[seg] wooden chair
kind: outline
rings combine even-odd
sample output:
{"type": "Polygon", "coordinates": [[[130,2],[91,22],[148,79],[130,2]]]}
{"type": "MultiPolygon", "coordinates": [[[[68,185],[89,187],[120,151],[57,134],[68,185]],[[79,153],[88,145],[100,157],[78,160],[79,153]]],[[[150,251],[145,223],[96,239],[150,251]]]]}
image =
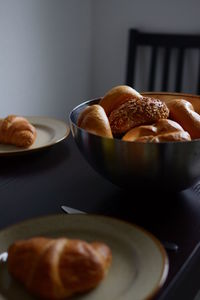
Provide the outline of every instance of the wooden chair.
{"type": "MultiPolygon", "coordinates": [[[[126,75],[126,84],[132,86],[136,79],[136,67],[138,52],[139,47],[147,48],[151,49],[149,69],[146,73],[148,77],[147,82],[147,86],[146,91],[168,91],[169,87],[170,61],[173,55],[173,52],[176,48],[176,62],[173,57],[174,65],[173,63],[174,71],[174,87],[169,91],[176,92],[181,92],[183,87],[183,74],[184,66],[185,62],[186,52],[192,49],[198,49],[198,54],[200,54],[200,35],[178,34],[172,34],[150,33],[142,32],[138,30],[134,29],[130,29],[129,34],[127,62],[126,75]],[[159,89],[155,87],[156,80],[156,76],[158,71],[158,54],[161,49],[163,49],[161,62],[159,66],[160,85],[159,89]]],[[[200,61],[198,57],[198,62],[196,80],[194,93],[200,94],[200,61]]]]}

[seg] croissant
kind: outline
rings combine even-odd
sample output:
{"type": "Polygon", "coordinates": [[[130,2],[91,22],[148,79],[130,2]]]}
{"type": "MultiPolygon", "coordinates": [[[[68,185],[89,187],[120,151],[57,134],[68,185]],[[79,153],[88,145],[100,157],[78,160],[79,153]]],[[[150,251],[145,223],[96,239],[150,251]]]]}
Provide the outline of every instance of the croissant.
{"type": "Polygon", "coordinates": [[[20,147],[24,147],[26,148],[31,146],[34,142],[36,138],[36,130],[34,126],[30,124],[28,120],[26,118],[19,116],[14,115],[10,115],[5,118],[0,120],[0,143],[5,144],[11,144],[20,147]]]}
{"type": "Polygon", "coordinates": [[[23,284],[29,292],[43,299],[65,299],[77,293],[84,293],[96,287],[105,276],[111,263],[112,257],[111,250],[106,244],[99,242],[87,243],[86,241],[63,238],[54,239],[42,237],[35,237],[30,239],[15,242],[8,248],[8,271],[14,278],[23,284]]]}

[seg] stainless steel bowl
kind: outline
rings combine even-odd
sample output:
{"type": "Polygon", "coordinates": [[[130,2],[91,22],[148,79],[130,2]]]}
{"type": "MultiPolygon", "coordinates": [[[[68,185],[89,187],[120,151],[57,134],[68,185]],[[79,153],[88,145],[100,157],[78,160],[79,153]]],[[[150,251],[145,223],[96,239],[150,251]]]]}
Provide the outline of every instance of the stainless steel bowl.
{"type": "MultiPolygon", "coordinates": [[[[106,179],[123,188],[139,189],[154,190],[164,190],[168,191],[173,190],[179,191],[188,188],[200,179],[200,140],[195,140],[187,142],[173,142],[151,143],[128,142],[117,139],[110,139],[94,135],[80,128],[76,125],[78,115],[86,106],[98,103],[100,99],[94,99],[85,102],[79,105],[72,110],[70,114],[70,126],[72,134],[80,151],[91,166],[106,179]]],[[[182,98],[189,100],[200,101],[200,96],[186,94],[168,93],[144,93],[142,94],[158,98],[166,102],[173,98],[182,98]]]]}

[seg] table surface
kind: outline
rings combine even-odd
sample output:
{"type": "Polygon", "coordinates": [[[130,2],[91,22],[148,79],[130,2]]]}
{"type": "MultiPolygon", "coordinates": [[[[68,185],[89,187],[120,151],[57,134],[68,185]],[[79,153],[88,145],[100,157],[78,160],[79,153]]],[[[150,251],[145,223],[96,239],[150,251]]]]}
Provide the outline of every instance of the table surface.
{"type": "Polygon", "coordinates": [[[154,299],[194,299],[195,295],[200,287],[200,252],[199,248],[200,234],[200,199],[191,188],[180,193],[169,194],[165,192],[151,195],[143,192],[136,194],[133,189],[128,191],[119,188],[100,176],[85,160],[79,151],[71,135],[67,139],[51,147],[36,152],[0,158],[1,169],[0,174],[0,230],[20,221],[35,217],[58,213],[63,213],[60,206],[67,205],[88,212],[113,216],[141,226],[155,235],[158,239],[177,243],[179,247],[178,252],[168,251],[170,265],[168,277],[163,287],[154,299]]]}

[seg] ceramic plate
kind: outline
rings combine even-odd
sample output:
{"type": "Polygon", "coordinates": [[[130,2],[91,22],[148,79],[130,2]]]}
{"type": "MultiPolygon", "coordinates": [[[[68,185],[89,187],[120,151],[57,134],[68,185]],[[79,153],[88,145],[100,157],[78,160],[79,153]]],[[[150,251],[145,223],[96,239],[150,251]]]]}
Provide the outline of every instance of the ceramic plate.
{"type": "Polygon", "coordinates": [[[55,144],[61,141],[66,138],[69,134],[70,130],[68,125],[64,122],[56,119],[46,117],[36,116],[27,116],[29,117],[25,117],[31,124],[35,126],[37,132],[37,136],[35,141],[33,145],[32,146],[28,148],[24,148],[16,147],[12,145],[6,145],[0,144],[0,155],[4,155],[15,154],[23,152],[28,152],[41,149],[55,144]]]}
{"type": "MultiPolygon", "coordinates": [[[[164,248],[156,238],[142,229],[134,225],[115,219],[107,217],[92,215],[67,215],[59,214],[30,220],[10,227],[0,232],[0,252],[5,251],[10,244],[16,240],[40,235],[53,237],[64,236],[71,238],[83,239],[87,241],[101,241],[108,244],[111,249],[113,257],[111,266],[107,275],[99,285],[92,291],[84,295],[77,296],[72,299],[79,300],[141,300],[148,299],[157,293],[159,289],[163,284],[168,274],[168,259],[164,248]]],[[[1,263],[0,268],[0,300],[5,300],[18,299],[22,300],[27,299],[33,299],[27,292],[10,277],[7,271],[6,263],[1,263]]]]}

